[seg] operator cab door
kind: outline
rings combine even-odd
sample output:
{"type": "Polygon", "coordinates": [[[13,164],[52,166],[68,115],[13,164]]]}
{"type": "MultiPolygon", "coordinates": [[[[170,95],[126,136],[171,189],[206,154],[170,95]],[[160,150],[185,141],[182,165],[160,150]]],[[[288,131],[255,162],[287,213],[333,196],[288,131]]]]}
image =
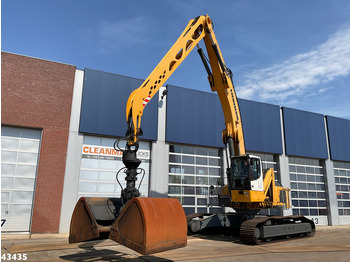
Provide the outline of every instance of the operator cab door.
{"type": "Polygon", "coordinates": [[[231,163],[231,177],[230,182],[232,190],[244,190],[263,191],[263,180],[261,160],[258,156],[251,156],[246,155],[246,156],[233,157],[231,163]]]}

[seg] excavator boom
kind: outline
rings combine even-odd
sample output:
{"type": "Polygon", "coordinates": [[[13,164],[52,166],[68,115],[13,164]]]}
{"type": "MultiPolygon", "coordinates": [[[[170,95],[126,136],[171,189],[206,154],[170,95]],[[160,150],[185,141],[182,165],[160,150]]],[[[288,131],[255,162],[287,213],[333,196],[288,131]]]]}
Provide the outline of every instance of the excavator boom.
{"type": "Polygon", "coordinates": [[[209,83],[213,92],[217,91],[222,105],[226,128],[223,132],[223,142],[226,144],[231,138],[232,155],[241,155],[245,154],[245,149],[240,112],[236,95],[232,81],[231,71],[226,67],[215,35],[213,29],[213,24],[208,15],[203,15],[191,20],[183,32],[172,47],[138,89],[134,90],[127,101],[126,112],[126,118],[129,128],[128,132],[129,136],[128,144],[131,146],[137,143],[139,135],[141,132],[141,119],[144,110],[147,104],[158,91],[161,87],[188,55],[199,43],[203,38],[208,54],[210,65],[205,62],[203,51],[199,51],[207,70],[209,83]]]}

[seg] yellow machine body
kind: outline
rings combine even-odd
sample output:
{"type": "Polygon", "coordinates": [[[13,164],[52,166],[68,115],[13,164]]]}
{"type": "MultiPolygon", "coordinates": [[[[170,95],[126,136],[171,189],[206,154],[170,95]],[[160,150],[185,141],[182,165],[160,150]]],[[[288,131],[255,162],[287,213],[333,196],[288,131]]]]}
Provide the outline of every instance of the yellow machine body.
{"type": "Polygon", "coordinates": [[[281,207],[286,209],[290,208],[289,188],[278,186],[276,186],[275,182],[274,169],[270,168],[264,175],[263,184],[263,191],[249,190],[230,190],[226,189],[222,194],[228,194],[230,191],[231,204],[234,209],[243,209],[241,208],[250,209],[259,209],[266,208],[281,207]]]}

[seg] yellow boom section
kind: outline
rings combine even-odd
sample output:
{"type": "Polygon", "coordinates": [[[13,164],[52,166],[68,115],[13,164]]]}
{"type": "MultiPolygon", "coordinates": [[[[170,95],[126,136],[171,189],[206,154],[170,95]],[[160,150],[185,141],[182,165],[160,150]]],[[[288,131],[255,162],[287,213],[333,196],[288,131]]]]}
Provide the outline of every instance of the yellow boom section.
{"type": "Polygon", "coordinates": [[[128,145],[131,146],[137,142],[140,134],[141,118],[145,107],[165,82],[177,68],[198,43],[203,38],[208,53],[212,74],[208,78],[212,91],[216,91],[219,96],[223,110],[226,128],[223,132],[223,142],[227,143],[229,138],[232,138],[235,155],[241,155],[245,154],[245,149],[241,119],[237,98],[229,71],[225,66],[213,29],[213,25],[211,20],[208,15],[200,16],[190,21],[185,29],[176,42],[138,89],[134,90],[131,94],[127,102],[126,111],[126,118],[128,123],[129,129],[128,145]]]}

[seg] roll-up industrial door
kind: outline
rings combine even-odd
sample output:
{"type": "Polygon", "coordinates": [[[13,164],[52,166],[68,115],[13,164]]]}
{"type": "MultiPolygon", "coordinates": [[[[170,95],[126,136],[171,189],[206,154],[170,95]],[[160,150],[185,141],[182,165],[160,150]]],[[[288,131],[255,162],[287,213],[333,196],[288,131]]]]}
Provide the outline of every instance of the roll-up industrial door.
{"type": "Polygon", "coordinates": [[[291,189],[291,198],[293,215],[300,215],[305,216],[314,221],[316,225],[328,225],[328,219],[327,198],[324,174],[324,169],[322,164],[322,160],[292,157],[289,157],[289,165],[291,189]]]}
{"type": "MultiPolygon", "coordinates": [[[[118,176],[119,184],[117,180],[117,172],[124,167],[122,160],[122,152],[113,148],[113,145],[116,139],[104,137],[86,136],[85,135],[82,150],[82,157],[81,161],[78,194],[78,198],[83,197],[121,197],[121,187],[125,188],[126,185],[124,169],[120,171],[118,176]]],[[[136,156],[142,161],[140,166],[144,171],[138,171],[139,175],[137,177],[136,186],[139,190],[142,197],[148,197],[150,154],[150,144],[147,142],[140,141],[140,147],[136,156]]],[[[118,145],[122,148],[125,148],[125,139],[118,145]]]]}
{"type": "Polygon", "coordinates": [[[2,232],[29,232],[30,230],[36,179],[41,137],[41,130],[30,129],[1,126],[1,189],[1,218],[2,232]]]}

